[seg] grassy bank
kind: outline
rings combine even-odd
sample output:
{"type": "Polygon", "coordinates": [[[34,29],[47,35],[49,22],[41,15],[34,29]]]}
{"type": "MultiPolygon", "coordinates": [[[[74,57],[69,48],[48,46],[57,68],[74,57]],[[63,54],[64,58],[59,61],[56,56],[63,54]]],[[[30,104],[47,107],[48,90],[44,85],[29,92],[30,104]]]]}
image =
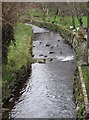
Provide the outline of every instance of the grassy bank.
{"type": "MultiPolygon", "coordinates": [[[[64,18],[66,22],[66,23],[65,27],[69,28],[72,24],[72,17],[70,16],[65,16],[64,18]]],[[[57,24],[62,24],[61,21],[61,17],[59,16],[57,16],[56,20],[57,24]]],[[[87,17],[85,16],[83,16],[83,20],[84,26],[87,26],[87,17]]],[[[77,28],[79,26],[79,22],[76,16],[75,17],[75,27],[77,28]]],[[[50,17],[50,22],[53,22],[54,18],[55,17],[50,17]]]]}
{"type": "MultiPolygon", "coordinates": [[[[34,16],[32,17],[36,20],[41,20],[42,22],[43,18],[43,15],[44,13],[38,9],[33,9],[29,11],[26,13],[26,16],[34,16]]],[[[72,17],[70,16],[64,16],[64,21],[65,19],[64,23],[65,21],[66,25],[63,24],[63,21],[61,21],[61,16],[57,16],[56,19],[56,23],[62,26],[65,26],[66,28],[70,28],[71,25],[72,27],[72,17]]],[[[83,16],[83,20],[82,18],[83,22],[83,26],[87,26],[87,16],[83,16]]],[[[51,12],[49,16],[51,17],[49,17],[49,21],[52,23],[54,20],[54,16],[51,12]]],[[[77,28],[79,26],[79,22],[76,16],[74,17],[75,21],[75,27],[77,28]]],[[[48,19],[47,16],[48,15],[45,15],[45,19],[46,23],[48,19]]]]}
{"type": "Polygon", "coordinates": [[[85,84],[87,92],[88,98],[89,100],[89,75],[87,66],[82,65],[82,71],[85,84]]]}
{"type": "Polygon", "coordinates": [[[15,28],[14,32],[15,42],[16,40],[15,44],[17,45],[14,45],[14,43],[11,43],[10,47],[9,45],[8,56],[8,63],[2,66],[4,67],[2,69],[3,73],[2,77],[3,93],[3,99],[8,98],[9,94],[13,91],[8,89],[14,88],[15,83],[18,82],[18,78],[17,80],[18,77],[22,77],[23,74],[23,77],[26,72],[26,70],[27,66],[31,64],[32,60],[32,55],[31,57],[32,51],[32,27],[24,25],[25,24],[19,23],[18,23],[15,28]]]}
{"type": "Polygon", "coordinates": [[[84,100],[82,93],[82,91],[79,79],[81,78],[79,78],[79,74],[78,67],[75,72],[75,75],[73,88],[74,93],[73,91],[74,95],[74,97],[76,105],[76,114],[77,120],[83,119],[84,109],[84,102],[83,98],[84,100]]]}
{"type": "Polygon", "coordinates": [[[9,45],[8,56],[8,64],[4,65],[3,68],[3,82],[7,81],[12,79],[12,73],[14,73],[16,71],[20,70],[22,66],[26,66],[28,63],[32,61],[31,56],[32,42],[31,43],[32,28],[23,24],[19,23],[18,23],[15,29],[15,36],[16,44],[15,46],[12,42],[10,46],[9,45]]]}

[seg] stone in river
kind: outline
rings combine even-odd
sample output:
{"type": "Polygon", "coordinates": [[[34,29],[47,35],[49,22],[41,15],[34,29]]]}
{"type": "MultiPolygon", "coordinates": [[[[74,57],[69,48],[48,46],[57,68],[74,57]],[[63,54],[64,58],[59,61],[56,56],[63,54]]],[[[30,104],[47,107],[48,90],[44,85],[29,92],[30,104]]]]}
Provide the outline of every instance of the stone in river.
{"type": "Polygon", "coordinates": [[[37,62],[40,63],[45,63],[47,61],[44,59],[38,59],[37,62]]]}
{"type": "Polygon", "coordinates": [[[51,50],[53,47],[54,46],[51,46],[51,50]]]}
{"type": "Polygon", "coordinates": [[[62,54],[62,51],[59,53],[62,54]]]}
{"type": "Polygon", "coordinates": [[[41,56],[45,56],[42,54],[38,55],[41,56]]]}
{"type": "Polygon", "coordinates": [[[55,52],[49,52],[49,54],[53,54],[55,52]]]}
{"type": "Polygon", "coordinates": [[[46,47],[49,47],[50,45],[51,44],[46,44],[46,47]]]}
{"type": "Polygon", "coordinates": [[[46,57],[47,57],[47,55],[43,56],[46,57]]]}
{"type": "Polygon", "coordinates": [[[57,47],[59,46],[57,45],[56,45],[57,47]]]}
{"type": "Polygon", "coordinates": [[[53,61],[52,57],[51,59],[50,57],[49,61],[53,61]]]}
{"type": "Polygon", "coordinates": [[[60,42],[60,40],[57,41],[60,42]]]}
{"type": "Polygon", "coordinates": [[[32,55],[33,58],[35,55],[32,55]]]}

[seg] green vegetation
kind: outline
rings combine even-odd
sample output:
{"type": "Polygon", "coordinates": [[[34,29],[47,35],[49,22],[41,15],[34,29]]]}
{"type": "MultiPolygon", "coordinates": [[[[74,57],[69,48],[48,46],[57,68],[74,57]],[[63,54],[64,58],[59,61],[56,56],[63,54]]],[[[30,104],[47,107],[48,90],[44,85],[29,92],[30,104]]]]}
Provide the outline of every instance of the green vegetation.
{"type": "MultiPolygon", "coordinates": [[[[69,27],[72,26],[72,17],[70,16],[64,16],[65,24],[65,25],[62,23],[64,21],[61,21],[62,16],[61,18],[61,16],[57,16],[56,19],[56,23],[62,26],[65,26],[67,28],[71,28],[69,27]]],[[[43,15],[43,12],[38,9],[32,9],[32,10],[27,12],[27,16],[33,16],[34,19],[38,20],[42,20],[43,18],[42,19],[43,15]]],[[[85,16],[83,16],[83,26],[87,26],[87,17],[85,16]]],[[[76,28],[79,27],[79,22],[76,16],[75,17],[75,26],[76,28]]],[[[54,15],[50,14],[49,17],[50,15],[50,22],[52,23],[54,20],[54,15]]],[[[47,15],[45,15],[45,21],[47,21],[47,15]]]]}
{"type": "Polygon", "coordinates": [[[9,47],[8,54],[8,63],[4,65],[3,66],[3,77],[2,75],[3,79],[2,82],[4,82],[8,81],[13,80],[13,78],[14,76],[15,78],[14,73],[18,72],[19,73],[23,67],[25,67],[32,62],[31,52],[32,48],[32,43],[31,39],[32,33],[32,28],[31,26],[27,26],[21,23],[18,23],[16,27],[15,26],[14,35],[16,41],[16,45],[13,44],[13,41],[9,47]]]}
{"type": "Polygon", "coordinates": [[[41,12],[40,10],[35,8],[34,10],[34,8],[29,11],[26,11],[24,14],[19,17],[20,21],[24,21],[24,20],[29,18],[32,17],[36,19],[37,20],[42,20],[43,16],[42,10],[41,12]]]}
{"type": "Polygon", "coordinates": [[[88,96],[88,100],[89,98],[89,75],[88,71],[89,73],[87,66],[82,65],[82,69],[84,81],[85,83],[88,96]]]}
{"type": "Polygon", "coordinates": [[[37,17],[42,17],[43,15],[42,11],[40,11],[40,10],[35,8],[35,9],[30,10],[32,11],[27,11],[27,13],[26,14],[30,16],[37,17]]]}
{"type": "MultiPolygon", "coordinates": [[[[70,28],[71,25],[72,27],[72,18],[69,16],[65,16],[65,19],[66,23],[65,21],[66,25],[63,25],[60,19],[62,18],[59,16],[57,16],[56,21],[57,24],[65,26],[66,28],[70,28]]],[[[83,20],[84,26],[87,26],[87,17],[85,16],[83,16],[83,20]]],[[[80,25],[79,24],[77,17],[75,17],[75,26],[76,28],[80,25]]],[[[53,22],[54,21],[54,17],[50,17],[50,22],[53,22]]]]}
{"type": "Polygon", "coordinates": [[[79,119],[82,118],[83,118],[84,108],[84,103],[83,99],[84,99],[82,94],[81,87],[79,81],[79,73],[78,69],[76,69],[75,73],[74,86],[73,84],[74,89],[72,90],[74,90],[73,94],[74,92],[74,97],[76,105],[76,115],[77,119],[81,120],[79,119]]]}

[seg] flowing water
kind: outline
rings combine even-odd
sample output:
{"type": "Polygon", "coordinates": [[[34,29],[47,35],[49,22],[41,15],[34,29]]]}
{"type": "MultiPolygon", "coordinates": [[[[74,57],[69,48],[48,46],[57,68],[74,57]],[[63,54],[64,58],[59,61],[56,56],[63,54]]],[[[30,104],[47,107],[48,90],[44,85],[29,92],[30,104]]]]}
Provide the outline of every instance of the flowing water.
{"type": "MultiPolygon", "coordinates": [[[[75,118],[75,106],[73,98],[73,82],[74,72],[76,64],[75,54],[73,50],[69,45],[65,44],[64,40],[60,35],[60,34],[37,27],[32,25],[33,27],[34,36],[33,45],[33,53],[34,58],[40,60],[37,62],[32,64],[31,68],[31,72],[28,79],[26,83],[24,83],[24,87],[21,89],[19,93],[17,91],[18,97],[18,99],[15,99],[14,104],[10,103],[9,104],[7,107],[11,110],[8,112],[9,118],[75,118]]],[[[30,24],[25,24],[28,25],[30,24]]]]}

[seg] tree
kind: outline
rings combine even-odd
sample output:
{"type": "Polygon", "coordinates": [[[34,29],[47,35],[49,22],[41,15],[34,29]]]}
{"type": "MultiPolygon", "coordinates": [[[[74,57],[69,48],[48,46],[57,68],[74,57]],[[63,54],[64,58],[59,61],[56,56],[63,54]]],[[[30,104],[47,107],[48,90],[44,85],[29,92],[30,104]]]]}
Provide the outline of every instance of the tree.
{"type": "Polygon", "coordinates": [[[5,63],[7,63],[7,58],[8,48],[12,40],[15,46],[14,31],[14,27],[16,23],[16,22],[18,19],[18,14],[16,13],[21,12],[22,12],[23,9],[22,8],[26,7],[27,4],[22,3],[18,2],[20,3],[16,2],[9,2],[11,3],[7,2],[6,3],[2,3],[2,61],[3,65],[5,63]]]}
{"type": "Polygon", "coordinates": [[[17,5],[13,3],[2,3],[2,62],[5,63],[7,62],[7,58],[8,48],[10,44],[11,41],[14,41],[14,33],[13,26],[15,22],[17,17],[16,14],[17,5]]]}
{"type": "Polygon", "coordinates": [[[87,10],[87,3],[82,2],[84,3],[79,2],[75,2],[77,3],[73,3],[75,4],[74,7],[78,21],[79,21],[79,27],[83,27],[83,18],[82,18],[85,14],[86,16],[87,10]]]}

